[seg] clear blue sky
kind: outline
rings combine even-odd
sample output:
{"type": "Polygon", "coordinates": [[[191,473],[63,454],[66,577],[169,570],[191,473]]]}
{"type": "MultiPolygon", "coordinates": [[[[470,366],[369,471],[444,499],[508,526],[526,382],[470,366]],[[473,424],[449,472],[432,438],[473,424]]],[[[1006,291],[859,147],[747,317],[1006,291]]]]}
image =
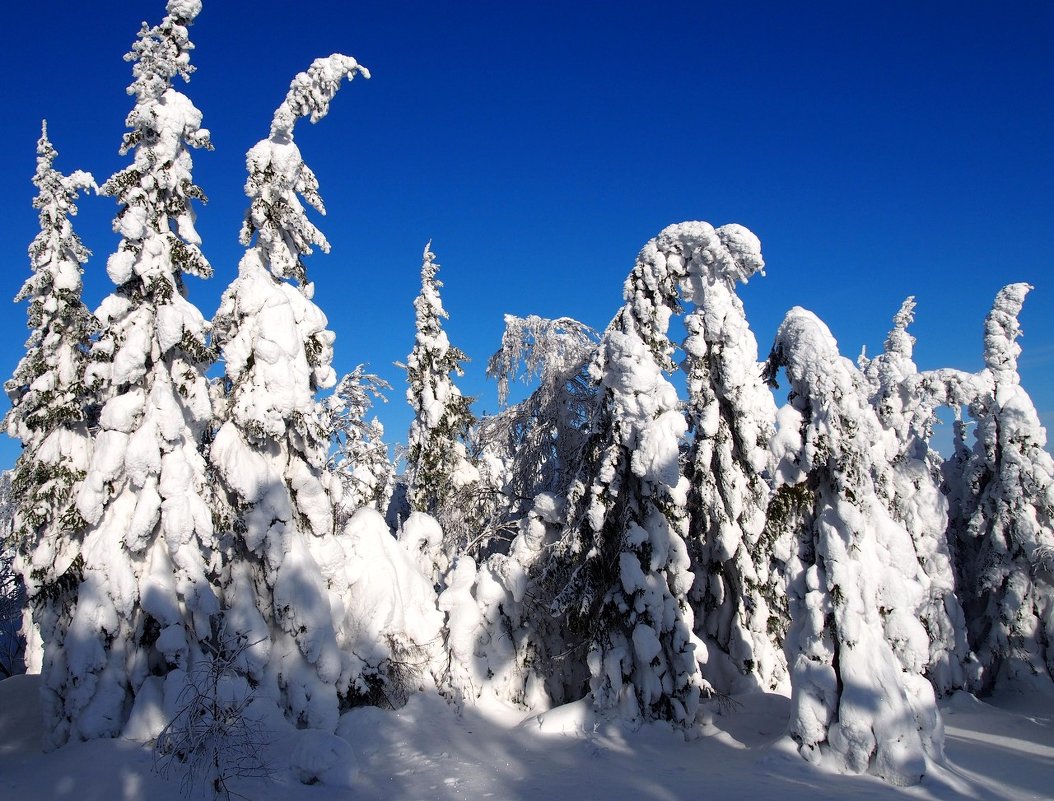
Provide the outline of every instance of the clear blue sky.
{"type": "MultiPolygon", "coordinates": [[[[667,224],[692,219],[742,223],[760,235],[769,270],[741,293],[763,357],[786,309],[797,304],[813,310],[830,325],[845,355],[877,351],[904,296],[917,295],[916,354],[920,367],[980,368],[982,321],[999,287],[1018,280],[1036,285],[1023,310],[1022,375],[1048,429],[1054,422],[1054,3],[762,2],[430,3],[207,0],[191,33],[197,72],[184,90],[202,111],[217,150],[195,153],[195,177],[211,200],[199,213],[199,230],[216,273],[209,282],[188,278],[190,298],[210,317],[242,254],[236,237],[244,208],[244,152],[263,136],[292,76],[318,56],[344,51],[370,68],[374,78],[344,87],[325,121],[297,131],[304,158],[317,174],[330,215],[320,222],[334,248],[308,262],[318,301],[337,333],[337,370],[367,362],[396,387],[381,415],[390,442],[403,441],[409,419],[402,372],[391,365],[411,348],[421,250],[430,238],[442,267],[450,339],[473,357],[461,389],[480,396],[476,413],[496,410],[494,386],[483,376],[487,359],[500,343],[503,314],[569,315],[602,329],[619,306],[622,282],[642,244],[667,224]]],[[[46,116],[62,170],[89,169],[100,182],[127,162],[117,152],[129,108],[127,52],[142,18],[156,24],[165,12],[162,0],[127,2],[15,3],[5,10],[5,45],[0,51],[4,123],[0,130],[2,297],[12,298],[29,271],[25,248],[37,231],[31,182],[40,119],[46,116]]],[[[103,264],[117,242],[108,225],[116,208],[108,197],[83,199],[76,229],[96,255],[88,267],[86,298],[92,308],[110,288],[103,264]]],[[[11,375],[26,336],[24,307],[12,304],[0,319],[0,375],[11,375]]],[[[18,447],[4,438],[0,466],[12,463],[18,447]]]]}

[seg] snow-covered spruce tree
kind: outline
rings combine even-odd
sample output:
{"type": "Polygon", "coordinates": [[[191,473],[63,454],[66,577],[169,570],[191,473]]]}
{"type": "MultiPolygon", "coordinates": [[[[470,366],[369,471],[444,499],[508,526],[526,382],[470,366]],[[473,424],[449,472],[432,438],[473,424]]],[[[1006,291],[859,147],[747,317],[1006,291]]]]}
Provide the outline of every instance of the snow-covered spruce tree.
{"type": "Polygon", "coordinates": [[[968,408],[975,425],[975,446],[967,453],[960,452],[962,483],[957,492],[963,506],[957,512],[963,523],[956,551],[961,579],[959,590],[968,622],[969,641],[980,665],[973,690],[988,692],[1001,680],[1037,676],[1046,689],[1054,672],[1054,461],[1045,449],[1046,434],[1028,394],[1021,385],[1016,366],[1021,347],[1016,342],[1021,332],[1018,316],[1030,286],[1021,282],[1001,289],[985,322],[984,349],[985,368],[980,378],[982,388],[968,408]]]}
{"type": "Polygon", "coordinates": [[[415,342],[405,364],[408,383],[406,397],[414,413],[407,439],[405,477],[407,500],[412,511],[427,513],[439,520],[444,532],[442,547],[419,554],[427,575],[429,564],[441,574],[446,568],[448,555],[461,550],[474,532],[470,512],[472,488],[480,479],[478,468],[469,460],[465,442],[475,421],[470,408],[471,400],[462,395],[452,378],[463,374],[461,364],[468,359],[461,350],[451,345],[441,324],[447,315],[438,292],[442,284],[436,277],[439,268],[429,242],[424,251],[421,272],[421,290],[414,302],[416,325],[415,342]]]}
{"type": "Polygon", "coordinates": [[[870,386],[870,401],[883,427],[895,435],[896,446],[892,459],[889,485],[878,489],[896,519],[910,532],[921,564],[930,581],[929,595],[919,613],[930,639],[930,653],[926,673],[940,696],[966,687],[965,667],[969,659],[964,615],[955,591],[955,578],[946,531],[948,527],[948,502],[942,490],[942,457],[929,445],[938,407],[955,403],[958,372],[945,370],[919,373],[913,360],[914,337],[906,331],[914,318],[915,299],[909,296],[898,310],[881,354],[870,360],[862,353],[857,362],[870,386]]]}
{"type": "Polygon", "coordinates": [[[337,502],[338,525],[344,522],[357,508],[368,507],[384,513],[390,500],[394,478],[394,466],[388,456],[388,450],[383,440],[383,427],[377,418],[367,421],[366,416],[372,405],[371,397],[386,402],[383,391],[392,389],[389,383],[378,376],[366,373],[363,365],[359,365],[350,373],[340,379],[326,403],[333,446],[329,461],[329,469],[338,476],[342,492],[337,502]]]}
{"type": "Polygon", "coordinates": [[[764,536],[769,489],[763,477],[775,415],[772,393],[762,380],[757,345],[734,287],[764,270],[759,241],[748,229],[729,225],[716,231],[721,244],[715,244],[713,229],[695,224],[666,229],[657,242],[669,261],[680,258],[686,272],[682,297],[695,307],[685,316],[684,368],[687,378],[689,425],[693,435],[686,459],[689,481],[689,548],[696,580],[690,594],[697,632],[709,648],[703,675],[716,687],[733,692],[751,687],[767,690],[783,688],[787,678],[786,663],[773,618],[779,614],[778,585],[770,576],[770,544],[764,536]]]}
{"type": "Polygon", "coordinates": [[[539,593],[553,599],[551,610],[564,618],[568,650],[578,659],[585,658],[591,675],[589,687],[595,707],[634,722],[664,718],[683,728],[694,724],[702,687],[692,611],[687,600],[693,581],[686,544],[688,482],[680,470],[680,441],[688,428],[674,389],[665,374],[674,368],[668,330],[670,318],[679,308],[678,291],[687,276],[686,262],[736,258],[725,247],[722,232],[702,222],[669,227],[644,246],[624,287],[625,304],[604,333],[590,372],[600,386],[600,400],[591,425],[591,437],[568,497],[565,527],[537,581],[539,593]],[[690,258],[664,248],[664,244],[690,232],[694,248],[690,258]]]}
{"type": "Polygon", "coordinates": [[[25,610],[22,627],[26,643],[26,668],[35,674],[43,670],[43,641],[59,652],[78,580],[84,523],[74,505],[76,490],[87,469],[91,447],[84,374],[91,337],[98,326],[81,299],[83,265],[90,255],[72,228],[70,217],[76,214],[75,202],[79,191],[96,188],[92,176],[80,170],[66,177],[53,167],[57,152],[48,138],[45,123],[37,147],[37,166],[33,181],[39,192],[32,205],[39,210],[40,231],[28,248],[32,273],[16,297],[16,301],[29,301],[28,324],[32,332],[26,344],[27,352],[5,386],[12,405],[3,423],[9,435],[21,440],[23,448],[11,477],[14,525],[21,579],[31,603],[25,610]]]}
{"type": "Polygon", "coordinates": [[[121,205],[113,226],[122,238],[106,269],[117,288],[96,311],[102,333],[92,349],[85,380],[96,392],[101,408],[91,461],[75,503],[87,526],[82,548],[83,577],[62,650],[45,669],[49,744],[119,734],[144,681],[163,682],[166,699],[179,695],[190,663],[201,654],[201,642],[211,637],[219,605],[215,589],[218,561],[201,440],[212,415],[205,372],[213,356],[206,344],[208,324],[184,295],[183,273],[206,278],[212,270],[200,250],[190,201],[205,198],[192,180],[189,146],[210,148],[209,137],[191,100],[173,88],[174,78],[190,79],[188,28],[200,9],[200,1],[170,0],[164,20],[155,28],[144,25],[127,59],[133,63],[134,80],[128,89],[135,99],[121,153],[133,153],[132,163],[112,176],[100,189],[121,205]]]}
{"type": "Polygon", "coordinates": [[[334,540],[334,494],[341,490],[326,466],[330,438],[328,412],[316,392],[336,383],[331,363],[334,336],[322,311],[313,303],[314,285],[308,282],[304,257],[316,247],[328,252],[328,241],[307,216],[300,197],[319,212],[324,212],[316,177],[303,161],[293,135],[296,121],[308,115],[313,122],[323,118],[343,79],[370,75],[353,58],[337,54],[315,61],[307,71],[297,75],[273,118],[269,136],[255,145],[247,154],[249,208],[240,235],[246,250],[233,283],[225,292],[213,323],[216,343],[222,350],[225,372],[219,404],[222,421],[209,452],[231,510],[223,528],[230,560],[223,576],[226,633],[238,644],[249,644],[238,660],[250,683],[276,702],[289,720],[302,727],[334,730],[339,715],[338,693],[348,691],[351,655],[340,653],[334,612],[341,600],[331,598],[317,555],[334,540]]]}
{"type": "MultiPolygon", "coordinates": [[[[770,379],[783,367],[791,386],[790,408],[780,412],[781,429],[799,418],[799,446],[785,455],[776,472],[778,486],[769,515],[772,526],[790,520],[798,524],[797,551],[788,555],[790,627],[785,646],[791,675],[792,709],[789,731],[801,754],[810,761],[831,760],[840,769],[874,774],[894,784],[915,784],[925,775],[927,758],[940,758],[940,726],[932,688],[923,675],[929,655],[929,639],[916,615],[929,598],[929,582],[920,565],[909,532],[891,516],[879,490],[888,483],[889,461],[896,447],[893,436],[882,428],[869,402],[867,381],[839,351],[827,327],[810,312],[797,307],[788,312],[776,336],[768,365],[770,379]],[[798,514],[784,516],[777,511],[789,495],[797,495],[798,514]]],[[[788,442],[793,431],[780,435],[788,442]]]]}

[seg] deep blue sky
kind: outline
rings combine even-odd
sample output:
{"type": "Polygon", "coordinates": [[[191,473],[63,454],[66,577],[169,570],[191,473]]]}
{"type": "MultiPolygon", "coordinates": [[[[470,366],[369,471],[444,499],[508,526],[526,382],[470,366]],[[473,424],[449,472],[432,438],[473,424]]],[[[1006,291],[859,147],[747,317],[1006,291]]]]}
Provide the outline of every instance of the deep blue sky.
{"type": "MultiPolygon", "coordinates": [[[[499,343],[505,314],[569,315],[602,329],[619,306],[622,283],[641,245],[667,224],[692,219],[742,223],[760,235],[769,272],[741,292],[763,356],[786,309],[803,305],[826,320],[847,356],[877,351],[904,296],[917,295],[916,357],[921,367],[980,368],[982,321],[998,288],[1016,280],[1035,284],[1023,313],[1022,376],[1048,428],[1054,423],[1054,55],[1054,4],[951,2],[430,3],[207,0],[192,34],[198,71],[184,90],[202,111],[217,150],[195,153],[195,177],[211,200],[199,213],[199,230],[217,275],[207,282],[188,278],[190,298],[210,317],[242,254],[236,238],[244,208],[244,152],[264,135],[291,78],[318,56],[345,51],[370,68],[374,79],[344,86],[325,121],[297,131],[304,158],[318,176],[329,213],[320,223],[334,248],[308,262],[318,301],[337,333],[337,371],[365,362],[396,386],[382,415],[389,442],[403,441],[409,419],[402,372],[391,365],[411,348],[421,250],[430,237],[440,262],[450,339],[472,357],[462,391],[479,395],[477,414],[497,408],[484,365],[499,343]]],[[[123,60],[142,19],[160,21],[164,2],[58,2],[15,3],[5,10],[0,157],[2,186],[0,299],[13,297],[29,271],[25,249],[37,230],[31,182],[40,120],[46,116],[62,170],[89,169],[100,182],[127,162],[117,152],[129,108],[130,67],[123,60]]],[[[86,296],[91,307],[111,288],[103,267],[117,240],[108,226],[116,208],[108,197],[83,199],[76,229],[96,255],[88,267],[86,296]]],[[[0,375],[11,375],[26,334],[24,306],[12,305],[0,319],[0,375]]],[[[0,466],[12,463],[18,446],[3,442],[0,466]]]]}

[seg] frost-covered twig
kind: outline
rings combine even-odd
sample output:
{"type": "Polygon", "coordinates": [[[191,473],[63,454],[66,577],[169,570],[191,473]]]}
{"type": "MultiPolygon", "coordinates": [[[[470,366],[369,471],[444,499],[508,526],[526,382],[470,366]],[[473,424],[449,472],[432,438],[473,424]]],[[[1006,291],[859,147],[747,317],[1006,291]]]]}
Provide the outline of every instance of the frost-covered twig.
{"type": "Polygon", "coordinates": [[[180,775],[182,795],[189,798],[201,789],[211,792],[215,798],[236,796],[229,784],[233,779],[270,776],[271,770],[261,753],[269,741],[269,733],[247,714],[255,696],[254,690],[238,672],[238,661],[257,643],[231,642],[221,629],[217,642],[199,663],[190,668],[184,688],[177,698],[175,714],[156,739],[154,749],[154,770],[165,779],[175,774],[180,775]]]}

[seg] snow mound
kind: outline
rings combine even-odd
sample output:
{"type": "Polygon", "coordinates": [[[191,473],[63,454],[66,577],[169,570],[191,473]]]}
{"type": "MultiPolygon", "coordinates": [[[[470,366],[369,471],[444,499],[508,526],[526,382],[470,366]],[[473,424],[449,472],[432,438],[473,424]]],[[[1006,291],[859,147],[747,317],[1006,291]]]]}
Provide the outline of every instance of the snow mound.
{"type": "Polygon", "coordinates": [[[308,729],[297,732],[290,759],[290,768],[298,780],[304,784],[321,784],[326,786],[348,788],[353,787],[358,771],[358,764],[351,745],[345,740],[337,735],[317,730],[308,729]]]}

